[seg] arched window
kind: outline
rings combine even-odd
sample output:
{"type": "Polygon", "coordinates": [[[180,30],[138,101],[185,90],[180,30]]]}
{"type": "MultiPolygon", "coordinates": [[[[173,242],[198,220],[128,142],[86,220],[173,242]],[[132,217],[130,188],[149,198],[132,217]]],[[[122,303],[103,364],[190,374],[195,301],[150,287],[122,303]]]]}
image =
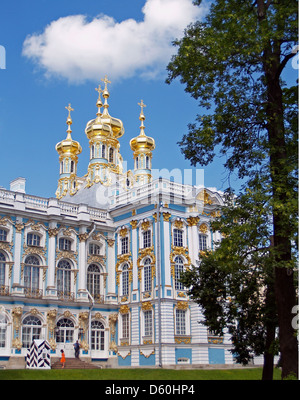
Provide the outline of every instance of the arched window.
{"type": "Polygon", "coordinates": [[[96,300],[100,300],[100,267],[95,264],[90,264],[87,270],[87,288],[90,293],[94,298],[96,300]]]}
{"type": "Polygon", "coordinates": [[[103,323],[99,321],[92,321],[91,324],[91,349],[94,350],[104,350],[104,337],[105,331],[103,323]]]}
{"type": "Polygon", "coordinates": [[[74,324],[72,320],[68,318],[61,318],[57,323],[57,327],[56,342],[59,343],[73,343],[74,331],[74,324]]]}
{"type": "Polygon", "coordinates": [[[140,168],[139,167],[139,159],[137,156],[135,160],[136,162],[136,169],[140,168]]]}
{"type": "Polygon", "coordinates": [[[57,269],[57,287],[58,295],[61,296],[70,296],[71,292],[71,265],[69,261],[65,260],[61,260],[58,264],[57,269]]]}
{"type": "Polygon", "coordinates": [[[38,258],[35,256],[30,256],[26,257],[25,261],[24,272],[24,286],[25,294],[28,295],[35,297],[38,295],[39,285],[39,273],[40,269],[39,267],[40,263],[38,258]]]}
{"type": "Polygon", "coordinates": [[[111,148],[109,150],[109,162],[112,163],[114,162],[114,150],[115,149],[111,148]]]}
{"type": "Polygon", "coordinates": [[[40,339],[41,331],[41,327],[42,325],[40,319],[37,317],[32,315],[28,315],[23,321],[22,336],[22,346],[26,348],[29,348],[31,344],[34,339],[40,339]]]}
{"type": "Polygon", "coordinates": [[[152,270],[151,261],[148,257],[145,261],[144,266],[144,291],[147,292],[151,291],[152,289],[152,270]]]}
{"type": "Polygon", "coordinates": [[[7,319],[4,315],[0,314],[0,348],[2,348],[6,347],[6,341],[7,323],[7,319]]]}
{"type": "Polygon", "coordinates": [[[181,273],[182,273],[184,269],[183,268],[183,262],[182,258],[177,256],[175,259],[175,289],[178,290],[183,290],[184,288],[183,284],[180,281],[181,273]]]}
{"type": "Polygon", "coordinates": [[[127,296],[129,293],[129,277],[128,264],[126,264],[123,266],[122,273],[122,294],[123,296],[127,296]]]}
{"type": "Polygon", "coordinates": [[[1,286],[4,286],[5,284],[5,264],[6,258],[4,254],[0,252],[0,289],[1,291],[1,286]]]}
{"type": "Polygon", "coordinates": [[[146,169],[150,169],[149,156],[146,156],[146,169]]]}
{"type": "Polygon", "coordinates": [[[69,172],[74,173],[74,162],[72,159],[71,164],[71,171],[69,172]]]}

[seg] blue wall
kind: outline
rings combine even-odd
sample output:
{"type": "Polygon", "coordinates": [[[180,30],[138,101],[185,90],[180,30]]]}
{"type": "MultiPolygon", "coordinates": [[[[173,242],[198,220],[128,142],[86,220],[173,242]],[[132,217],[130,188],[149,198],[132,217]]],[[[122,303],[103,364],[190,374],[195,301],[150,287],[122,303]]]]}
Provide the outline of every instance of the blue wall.
{"type": "Polygon", "coordinates": [[[209,359],[209,364],[225,364],[225,356],[224,349],[216,348],[210,348],[208,349],[209,359]]]}
{"type": "Polygon", "coordinates": [[[148,358],[146,357],[142,354],[140,354],[139,357],[139,365],[142,366],[154,366],[155,364],[155,354],[151,354],[148,358]]]}

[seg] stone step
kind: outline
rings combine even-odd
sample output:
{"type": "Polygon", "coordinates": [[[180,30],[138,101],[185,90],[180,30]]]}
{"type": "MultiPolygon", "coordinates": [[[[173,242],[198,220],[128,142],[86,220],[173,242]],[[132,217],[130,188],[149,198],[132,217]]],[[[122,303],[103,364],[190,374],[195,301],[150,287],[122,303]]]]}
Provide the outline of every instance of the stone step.
{"type": "MultiPolygon", "coordinates": [[[[99,369],[103,368],[101,366],[97,366],[91,363],[89,363],[80,359],[74,358],[66,358],[65,367],[63,368],[68,369],[99,369]]],[[[51,368],[54,369],[62,369],[62,365],[60,361],[61,360],[55,361],[57,362],[52,363],[51,368]]]]}

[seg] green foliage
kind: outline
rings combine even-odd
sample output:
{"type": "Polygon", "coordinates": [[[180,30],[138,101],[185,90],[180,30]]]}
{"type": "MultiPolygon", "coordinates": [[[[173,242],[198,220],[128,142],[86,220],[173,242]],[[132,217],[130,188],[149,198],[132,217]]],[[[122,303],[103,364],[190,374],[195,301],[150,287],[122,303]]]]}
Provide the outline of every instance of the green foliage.
{"type": "Polygon", "coordinates": [[[215,252],[208,252],[201,258],[200,265],[185,272],[182,277],[182,281],[189,290],[189,295],[200,305],[204,315],[205,324],[218,335],[222,335],[226,330],[231,334],[233,346],[232,351],[240,363],[248,363],[254,355],[262,355],[266,350],[266,343],[267,327],[271,324],[274,328],[278,324],[274,298],[270,302],[270,296],[274,297],[273,288],[273,273],[275,264],[274,249],[271,242],[271,234],[270,207],[267,195],[253,183],[252,186],[247,187],[244,194],[235,197],[229,190],[226,194],[226,205],[222,210],[222,214],[212,222],[212,230],[223,232],[223,238],[221,242],[215,244],[215,252]]]}
{"type": "MultiPolygon", "coordinates": [[[[179,144],[184,155],[194,165],[209,165],[217,154],[225,157],[225,166],[229,173],[236,171],[239,177],[248,180],[241,194],[235,198],[228,192],[229,203],[222,211],[222,215],[213,225],[213,229],[221,230],[226,235],[216,251],[202,258],[200,267],[195,267],[184,275],[183,281],[190,290],[191,295],[202,307],[207,325],[219,335],[226,326],[232,336],[235,349],[241,362],[247,362],[251,353],[260,354],[266,349],[268,327],[275,325],[277,317],[275,303],[277,304],[283,372],[283,376],[297,371],[297,345],[291,329],[291,309],[296,303],[294,271],[296,267],[298,224],[298,89],[296,82],[288,86],[282,79],[283,72],[293,56],[298,40],[298,0],[216,0],[211,3],[209,12],[204,21],[199,21],[187,27],[183,38],[174,42],[177,52],[167,67],[168,75],[167,84],[179,77],[188,93],[199,102],[201,112],[189,126],[189,131],[179,144]]],[[[202,1],[196,0],[194,5],[200,5],[202,1]]]]}
{"type": "MultiPolygon", "coordinates": [[[[180,143],[183,153],[193,164],[206,165],[214,159],[216,146],[219,146],[220,153],[228,158],[225,165],[230,171],[237,169],[240,177],[246,177],[253,168],[266,162],[271,151],[267,131],[269,116],[267,87],[265,73],[266,63],[273,68],[273,73],[279,78],[287,62],[292,56],[291,52],[298,40],[297,23],[298,1],[288,0],[277,2],[271,1],[265,12],[266,18],[262,21],[258,16],[258,3],[265,3],[248,0],[242,2],[234,0],[220,0],[212,3],[210,11],[204,23],[199,21],[187,28],[183,38],[174,42],[179,51],[172,59],[167,68],[169,73],[168,83],[178,77],[185,86],[185,90],[198,100],[201,108],[207,110],[204,115],[198,115],[195,123],[189,125],[189,133],[185,135],[180,143]],[[267,61],[265,59],[266,46],[270,47],[270,55],[267,61]]],[[[285,116],[289,118],[290,108],[293,103],[286,98],[285,105],[285,116]]],[[[298,146],[292,146],[294,151],[298,146]]]]}

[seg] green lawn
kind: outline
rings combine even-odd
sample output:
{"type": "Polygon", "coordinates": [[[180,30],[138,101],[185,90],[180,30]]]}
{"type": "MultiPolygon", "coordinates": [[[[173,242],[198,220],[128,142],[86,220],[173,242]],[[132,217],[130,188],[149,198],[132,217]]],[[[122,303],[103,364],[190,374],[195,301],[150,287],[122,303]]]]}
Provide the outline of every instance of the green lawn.
{"type": "MultiPolygon", "coordinates": [[[[245,369],[228,369],[219,370],[215,369],[209,370],[182,370],[160,369],[125,369],[71,370],[0,370],[0,380],[107,380],[154,380],[213,380],[261,380],[262,372],[261,368],[247,368],[245,369]]],[[[281,372],[277,367],[274,371],[274,379],[280,379],[281,372]]]]}

